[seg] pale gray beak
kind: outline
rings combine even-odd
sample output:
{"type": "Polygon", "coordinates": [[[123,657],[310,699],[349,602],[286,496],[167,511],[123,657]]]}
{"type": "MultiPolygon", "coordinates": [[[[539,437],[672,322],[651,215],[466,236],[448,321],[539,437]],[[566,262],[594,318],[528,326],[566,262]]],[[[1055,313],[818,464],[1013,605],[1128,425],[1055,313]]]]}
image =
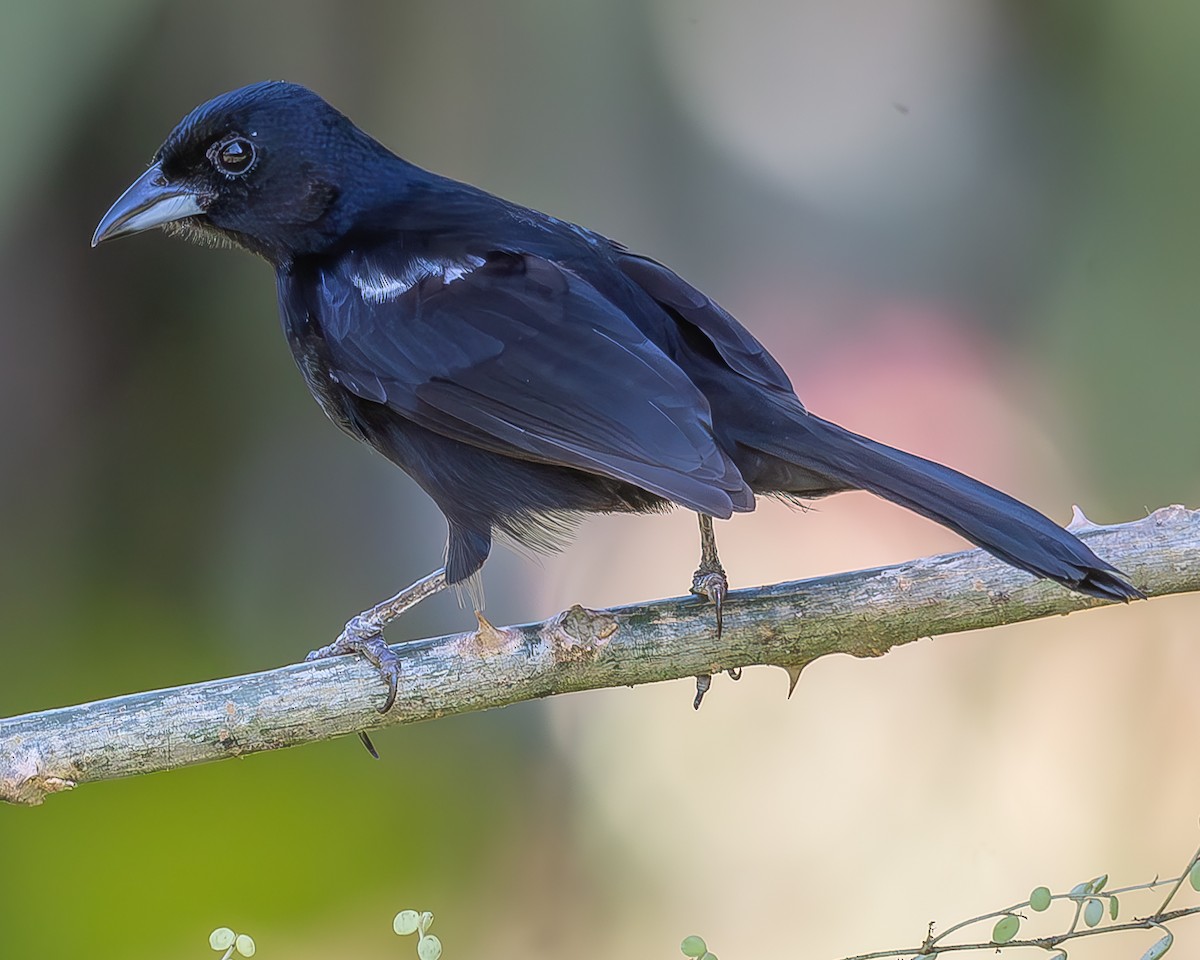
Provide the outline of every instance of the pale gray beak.
{"type": "Polygon", "coordinates": [[[159,165],[155,163],[124,192],[103,217],[95,231],[91,243],[93,247],[103,241],[142,231],[204,213],[200,196],[186,187],[167,184],[159,165]]]}

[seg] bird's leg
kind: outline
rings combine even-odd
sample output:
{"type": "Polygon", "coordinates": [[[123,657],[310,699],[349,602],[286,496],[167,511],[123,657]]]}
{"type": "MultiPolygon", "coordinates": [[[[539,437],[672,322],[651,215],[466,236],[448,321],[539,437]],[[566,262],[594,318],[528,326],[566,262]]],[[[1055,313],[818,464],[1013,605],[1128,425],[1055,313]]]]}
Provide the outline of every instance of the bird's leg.
{"type": "Polygon", "coordinates": [[[721,637],[723,629],[723,603],[728,590],[728,582],[725,571],[719,559],[713,526],[712,517],[705,514],[698,514],[701,543],[701,553],[700,564],[693,576],[691,591],[696,596],[707,598],[715,604],[717,638],[721,637]]]}
{"type": "Polygon", "coordinates": [[[354,653],[361,655],[377,669],[388,688],[387,698],[378,711],[385,714],[395,702],[400,668],[400,659],[385,642],[382,633],[383,629],[415,605],[446,587],[445,569],[441,568],[402,590],[394,596],[353,617],[333,642],[307,654],[306,661],[354,653]]]}
{"type": "MultiPolygon", "coordinates": [[[[693,576],[691,591],[694,595],[711,600],[715,604],[716,622],[716,633],[719,641],[723,631],[723,603],[728,590],[728,579],[719,559],[711,515],[698,514],[701,543],[701,553],[700,564],[693,576]]],[[[711,674],[696,675],[696,695],[692,705],[698,710],[711,684],[711,674]]],[[[740,669],[736,674],[730,670],[731,677],[740,680],[740,669]]]]}

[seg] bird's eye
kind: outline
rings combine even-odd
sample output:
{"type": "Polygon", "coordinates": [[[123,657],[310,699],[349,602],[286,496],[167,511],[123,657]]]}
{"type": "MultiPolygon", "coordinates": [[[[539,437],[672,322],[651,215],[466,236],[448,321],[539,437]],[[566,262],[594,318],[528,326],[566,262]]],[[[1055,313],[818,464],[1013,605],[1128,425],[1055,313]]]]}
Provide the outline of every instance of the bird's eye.
{"type": "Polygon", "coordinates": [[[254,165],[257,158],[255,147],[248,139],[239,136],[235,136],[219,142],[208,151],[208,157],[218,171],[227,177],[238,177],[246,174],[254,165]]]}

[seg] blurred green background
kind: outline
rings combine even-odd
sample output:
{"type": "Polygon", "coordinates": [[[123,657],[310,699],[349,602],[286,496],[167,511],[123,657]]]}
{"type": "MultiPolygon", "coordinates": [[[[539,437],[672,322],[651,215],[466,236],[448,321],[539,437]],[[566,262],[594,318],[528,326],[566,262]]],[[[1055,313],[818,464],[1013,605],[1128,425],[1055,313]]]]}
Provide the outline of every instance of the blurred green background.
{"type": "MultiPolygon", "coordinates": [[[[410,160],[594,228],[667,262],[723,302],[775,351],[816,413],[980,475],[1066,522],[1076,501],[1097,521],[1131,519],[1160,504],[1200,501],[1200,269],[1199,6],[1190,0],[1037,2],[717,0],[226,2],[7,3],[0,33],[0,606],[0,716],[270,667],[326,642],[349,615],[438,565],[444,533],[438,512],[405,477],[331,427],[306,393],[278,329],[270,270],[248,256],[147,236],[89,250],[95,223],[186,110],[214,94],[265,77],[304,82],[410,160]]],[[[675,956],[680,937],[701,932],[719,956],[836,955],[917,941],[926,922],[997,907],[1041,882],[1068,884],[1107,869],[1131,882],[1169,871],[1193,848],[1200,773],[1175,759],[1194,750],[1197,601],[1180,598],[906,648],[878,662],[829,661],[810,668],[789,704],[782,673],[752,670],[739,687],[720,681],[697,716],[687,683],[582,695],[379,733],[380,763],[347,740],[81,790],[34,809],[0,809],[0,956],[205,957],[208,930],[223,924],[254,934],[262,957],[406,956],[389,929],[394,910],[433,909],[448,957],[675,956]],[[866,880],[881,870],[904,878],[884,891],[866,880]]],[[[684,591],[695,563],[694,520],[678,517],[594,520],[564,555],[536,563],[499,549],[485,571],[489,618],[498,623],[684,591]]],[[[958,548],[953,535],[858,493],[797,516],[774,504],[719,531],[734,585],[798,577],[958,548]]],[[[392,639],[470,628],[471,614],[445,596],[406,617],[392,639]]]]}

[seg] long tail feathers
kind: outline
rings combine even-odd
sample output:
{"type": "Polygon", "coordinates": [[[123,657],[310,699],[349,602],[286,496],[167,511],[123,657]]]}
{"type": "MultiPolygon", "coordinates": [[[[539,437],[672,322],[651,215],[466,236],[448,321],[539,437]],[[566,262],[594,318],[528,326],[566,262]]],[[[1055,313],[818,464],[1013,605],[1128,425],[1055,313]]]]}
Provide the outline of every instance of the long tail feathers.
{"type": "Polygon", "coordinates": [[[802,414],[793,420],[801,434],[754,443],[756,447],[784,461],[881,496],[945,526],[1009,564],[1093,597],[1124,601],[1144,598],[1144,594],[1126,580],[1119,571],[1095,555],[1081,540],[1034,509],[1005,494],[952,469],[855,434],[818,417],[802,414]]]}

